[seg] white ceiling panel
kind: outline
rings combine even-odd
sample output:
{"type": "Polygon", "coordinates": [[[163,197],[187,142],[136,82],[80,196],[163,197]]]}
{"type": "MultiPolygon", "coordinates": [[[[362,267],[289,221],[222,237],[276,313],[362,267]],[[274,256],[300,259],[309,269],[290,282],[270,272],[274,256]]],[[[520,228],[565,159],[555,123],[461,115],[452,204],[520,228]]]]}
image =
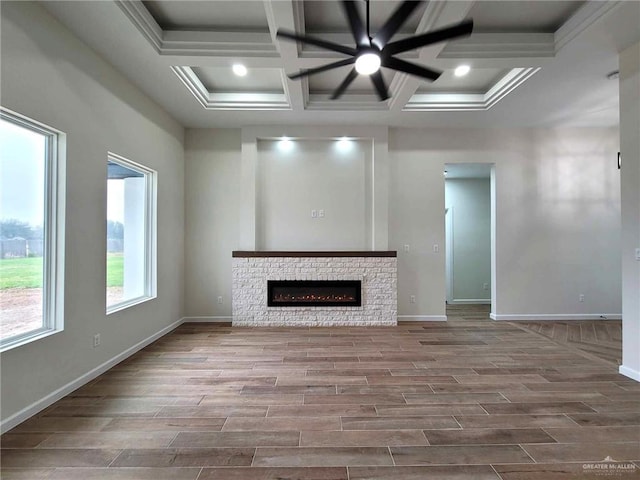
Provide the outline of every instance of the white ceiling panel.
{"type": "Polygon", "coordinates": [[[541,33],[554,33],[573,14],[586,2],[582,1],[548,0],[524,1],[485,0],[476,2],[467,16],[474,19],[475,31],[480,32],[541,33]]]}
{"type": "Polygon", "coordinates": [[[510,70],[506,69],[478,68],[473,68],[468,75],[461,77],[455,77],[453,69],[445,70],[438,80],[433,82],[421,81],[417,91],[419,93],[444,92],[467,93],[485,93],[510,70]]]}
{"type": "MultiPolygon", "coordinates": [[[[309,77],[309,89],[311,94],[329,94],[335,90],[341,83],[347,75],[352,67],[348,66],[313,75],[309,77]]],[[[372,93],[373,91],[371,80],[368,76],[358,75],[345,93],[372,93]]],[[[391,83],[395,72],[386,69],[382,69],[382,74],[387,86],[391,83]]]]}
{"type": "MultiPolygon", "coordinates": [[[[329,95],[339,86],[350,67],[315,75],[301,81],[285,78],[282,72],[291,73],[346,59],[344,54],[298,46],[275,38],[279,29],[306,31],[324,39],[354,46],[339,0],[197,0],[125,0],[107,1],[79,0],[38,3],[186,127],[196,127],[289,124],[361,123],[392,126],[480,127],[547,126],[610,126],[618,123],[617,83],[606,79],[607,74],[618,67],[618,52],[640,40],[640,1],[453,0],[424,2],[407,20],[397,37],[429,32],[473,17],[475,31],[469,38],[442,42],[412,52],[403,58],[422,65],[445,71],[434,84],[382,69],[392,97],[379,103],[369,78],[358,77],[338,101],[329,100],[329,95]],[[250,71],[246,78],[235,77],[229,69],[234,62],[244,63],[250,71]],[[463,62],[473,67],[468,77],[456,78],[451,71],[463,62]]],[[[372,35],[377,31],[401,1],[371,0],[372,35]]],[[[357,0],[363,13],[365,1],[357,0]]]]}
{"type": "Polygon", "coordinates": [[[205,1],[177,0],[144,0],[143,4],[159,25],[165,30],[186,29],[208,29],[237,31],[244,30],[264,31],[269,29],[263,2],[254,0],[227,0],[205,1]]]}
{"type": "Polygon", "coordinates": [[[246,76],[242,77],[235,75],[229,67],[192,67],[193,71],[208,91],[220,93],[233,92],[283,93],[282,72],[280,69],[272,68],[249,68],[246,76]]]}
{"type": "MultiPolygon", "coordinates": [[[[349,25],[340,2],[333,0],[312,0],[303,2],[306,33],[329,32],[337,33],[344,32],[349,32],[349,25]]],[[[372,0],[370,4],[370,32],[373,36],[383,25],[401,3],[397,1],[372,0]]],[[[419,21],[426,7],[426,2],[419,6],[405,22],[398,33],[415,33],[419,21]]],[[[362,19],[366,18],[365,1],[355,3],[362,19]]]]}

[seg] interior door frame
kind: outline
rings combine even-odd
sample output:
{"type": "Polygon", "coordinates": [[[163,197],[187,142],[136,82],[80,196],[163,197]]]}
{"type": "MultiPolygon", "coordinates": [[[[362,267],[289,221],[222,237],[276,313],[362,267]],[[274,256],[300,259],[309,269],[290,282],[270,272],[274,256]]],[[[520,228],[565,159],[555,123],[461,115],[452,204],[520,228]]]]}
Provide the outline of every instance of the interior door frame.
{"type": "Polygon", "coordinates": [[[453,206],[445,207],[445,267],[446,271],[445,275],[446,279],[446,304],[452,304],[453,298],[453,257],[454,253],[453,244],[453,238],[454,234],[453,225],[454,225],[453,220],[454,211],[453,206]]]}

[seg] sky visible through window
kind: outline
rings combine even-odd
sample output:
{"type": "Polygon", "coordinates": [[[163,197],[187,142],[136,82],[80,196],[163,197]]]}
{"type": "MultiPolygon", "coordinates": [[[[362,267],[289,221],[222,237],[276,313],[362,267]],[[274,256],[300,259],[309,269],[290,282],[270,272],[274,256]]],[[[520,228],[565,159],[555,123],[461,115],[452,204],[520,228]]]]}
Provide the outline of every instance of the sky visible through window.
{"type": "Polygon", "coordinates": [[[124,223],[124,179],[109,179],[107,187],[108,188],[107,201],[107,220],[118,221],[116,222],[124,223]]]}
{"type": "MultiPolygon", "coordinates": [[[[4,120],[0,120],[0,220],[15,219],[29,224],[33,227],[42,227],[44,219],[44,178],[45,172],[43,166],[45,155],[46,137],[42,135],[26,129],[4,120]]],[[[107,219],[124,223],[124,181],[119,179],[108,180],[108,190],[107,219]]]]}
{"type": "Polygon", "coordinates": [[[32,227],[44,225],[44,169],[46,137],[42,135],[13,124],[4,120],[0,120],[0,219],[16,219],[20,221],[29,223],[32,227]]]}

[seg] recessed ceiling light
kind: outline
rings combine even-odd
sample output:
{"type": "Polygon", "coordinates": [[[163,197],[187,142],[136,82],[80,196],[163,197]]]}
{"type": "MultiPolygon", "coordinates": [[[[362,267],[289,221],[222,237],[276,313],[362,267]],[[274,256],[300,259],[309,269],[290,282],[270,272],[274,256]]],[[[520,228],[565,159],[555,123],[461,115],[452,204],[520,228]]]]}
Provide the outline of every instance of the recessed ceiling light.
{"type": "Polygon", "coordinates": [[[455,69],[454,74],[456,77],[460,77],[464,76],[468,74],[471,68],[467,65],[460,65],[455,69]]]}
{"type": "Polygon", "coordinates": [[[356,70],[359,74],[366,75],[370,75],[376,72],[380,69],[381,61],[380,56],[375,53],[365,53],[357,58],[355,65],[356,70]]]}
{"type": "Polygon", "coordinates": [[[349,138],[345,137],[340,137],[342,138],[338,139],[336,144],[338,149],[343,152],[349,151],[352,147],[352,142],[349,138]]]}
{"type": "Polygon", "coordinates": [[[278,146],[281,151],[290,151],[293,147],[293,143],[291,139],[285,136],[282,136],[278,143],[278,146]]]}
{"type": "Polygon", "coordinates": [[[235,64],[231,67],[235,75],[240,76],[242,77],[247,75],[247,69],[244,65],[240,64],[235,64]]]}

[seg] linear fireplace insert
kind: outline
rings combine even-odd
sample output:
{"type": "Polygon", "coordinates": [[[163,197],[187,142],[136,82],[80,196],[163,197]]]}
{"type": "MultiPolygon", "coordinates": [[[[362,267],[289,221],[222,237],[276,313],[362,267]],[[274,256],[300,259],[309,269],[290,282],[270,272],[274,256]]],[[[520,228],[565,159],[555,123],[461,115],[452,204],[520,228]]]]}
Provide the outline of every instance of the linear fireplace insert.
{"type": "Polygon", "coordinates": [[[357,307],[361,306],[361,281],[356,280],[332,281],[314,280],[267,280],[268,306],[273,307],[308,306],[346,306],[357,307]]]}

